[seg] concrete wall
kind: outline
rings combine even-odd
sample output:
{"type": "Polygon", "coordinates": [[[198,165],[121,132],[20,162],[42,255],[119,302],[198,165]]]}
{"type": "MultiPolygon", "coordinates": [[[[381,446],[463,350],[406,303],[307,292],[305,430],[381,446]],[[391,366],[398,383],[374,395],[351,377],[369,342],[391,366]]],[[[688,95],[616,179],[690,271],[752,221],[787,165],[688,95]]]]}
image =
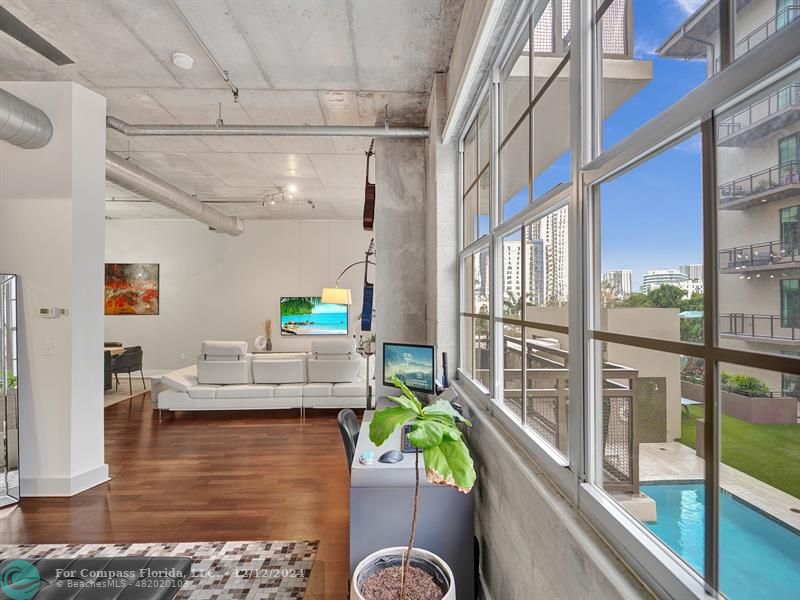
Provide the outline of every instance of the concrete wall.
{"type": "Polygon", "coordinates": [[[105,175],[104,168],[106,99],[73,83],[33,83],[11,82],[0,86],[44,110],[54,124],[54,138],[41,150],[25,150],[0,142],[0,272],[19,274],[19,374],[21,495],[70,496],[108,479],[108,467],[104,463],[103,426],[103,372],[102,353],[103,331],[103,244],[105,175]],[[43,319],[37,315],[41,307],[68,308],[69,314],[58,319],[43,319]]]}
{"type": "MultiPolygon", "coordinates": [[[[378,139],[376,143],[376,197],[375,232],[377,258],[375,294],[377,346],[376,371],[378,381],[382,379],[383,365],[381,350],[383,342],[425,343],[427,339],[426,312],[427,299],[425,177],[425,144],[423,140],[378,139]]],[[[386,395],[391,389],[378,384],[377,395],[386,395]]]]}
{"type": "MultiPolygon", "coordinates": [[[[171,370],[194,363],[203,339],[243,339],[252,347],[255,337],[263,334],[263,322],[271,318],[273,350],[309,350],[313,337],[280,336],[280,296],[319,296],[323,287],[332,287],[338,274],[348,265],[363,258],[371,236],[358,221],[248,221],[243,235],[235,237],[210,232],[204,225],[191,220],[119,220],[106,222],[106,262],[152,262],[160,264],[160,314],[156,316],[118,315],[105,317],[105,339],[143,347],[145,370],[154,372],[171,370]]],[[[358,265],[344,275],[339,286],[352,289],[353,302],[349,312],[349,334],[359,334],[364,270],[358,265]]]]}

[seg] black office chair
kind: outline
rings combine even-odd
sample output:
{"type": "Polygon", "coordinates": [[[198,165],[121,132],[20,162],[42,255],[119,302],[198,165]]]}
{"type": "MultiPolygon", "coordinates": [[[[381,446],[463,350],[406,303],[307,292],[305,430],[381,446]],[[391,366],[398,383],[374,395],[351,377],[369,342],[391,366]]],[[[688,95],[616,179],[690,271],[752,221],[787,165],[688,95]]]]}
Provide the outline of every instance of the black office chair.
{"type": "Polygon", "coordinates": [[[147,389],[143,373],[142,366],[143,352],[141,346],[134,346],[123,349],[125,350],[115,358],[112,365],[112,372],[115,377],[117,389],[119,385],[119,381],[118,374],[127,372],[129,380],[129,392],[133,397],[131,373],[136,371],[140,372],[144,389],[147,389]]]}
{"type": "Polygon", "coordinates": [[[350,409],[343,409],[338,414],[337,419],[347,459],[348,468],[350,468],[353,462],[359,433],[359,426],[356,414],[350,409]]]}

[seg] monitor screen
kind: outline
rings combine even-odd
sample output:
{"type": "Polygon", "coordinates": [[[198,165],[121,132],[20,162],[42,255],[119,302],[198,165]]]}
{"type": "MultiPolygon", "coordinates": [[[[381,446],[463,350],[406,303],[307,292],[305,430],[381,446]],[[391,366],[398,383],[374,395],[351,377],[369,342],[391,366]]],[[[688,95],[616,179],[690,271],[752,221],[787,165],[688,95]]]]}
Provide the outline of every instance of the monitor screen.
{"type": "Polygon", "coordinates": [[[434,385],[435,373],[434,347],[429,345],[416,345],[396,343],[384,343],[383,350],[383,376],[384,385],[392,386],[391,380],[392,376],[397,376],[406,386],[412,390],[424,393],[435,393],[434,385]]]}

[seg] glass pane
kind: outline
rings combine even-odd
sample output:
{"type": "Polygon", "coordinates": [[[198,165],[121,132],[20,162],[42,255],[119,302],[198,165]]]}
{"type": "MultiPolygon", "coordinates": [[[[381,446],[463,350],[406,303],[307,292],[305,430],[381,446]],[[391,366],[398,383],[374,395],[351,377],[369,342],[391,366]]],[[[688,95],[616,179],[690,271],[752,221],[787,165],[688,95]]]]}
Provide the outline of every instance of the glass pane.
{"type": "Polygon", "coordinates": [[[718,230],[719,259],[718,268],[720,345],[729,348],[777,354],[800,341],[800,298],[797,293],[800,276],[800,231],[798,223],[798,208],[800,204],[800,157],[796,140],[800,131],[800,70],[751,95],[717,116],[718,230]]]}
{"type": "Polygon", "coordinates": [[[490,322],[488,318],[473,318],[473,324],[474,342],[473,346],[474,366],[474,376],[485,388],[490,389],[490,322]]]}
{"type": "Polygon", "coordinates": [[[534,57],[534,91],[537,95],[548,81],[552,80],[543,95],[539,96],[533,110],[533,149],[534,204],[540,198],[552,194],[554,189],[561,185],[569,183],[571,179],[570,126],[569,63],[556,76],[556,68],[561,60],[553,57],[534,57]]]}
{"type": "Polygon", "coordinates": [[[490,229],[491,191],[491,174],[488,168],[480,178],[477,188],[478,198],[478,218],[477,222],[478,234],[478,238],[488,234],[490,229]]]}
{"type": "Polygon", "coordinates": [[[754,369],[734,364],[721,364],[720,419],[721,438],[720,497],[720,568],[721,590],[730,600],[748,600],[752,598],[791,598],[800,588],[800,453],[800,429],[797,398],[781,394],[781,373],[764,369],[754,369]]]}
{"type": "Polygon", "coordinates": [[[519,229],[502,238],[502,263],[503,301],[502,314],[504,318],[521,319],[522,305],[522,256],[521,233],[519,229]]]}
{"type": "Polygon", "coordinates": [[[490,278],[489,251],[488,248],[473,255],[474,295],[473,312],[482,315],[489,315],[490,291],[490,278]]]}
{"type": "Polygon", "coordinates": [[[527,115],[522,124],[516,130],[500,152],[500,195],[503,220],[509,219],[529,205],[529,165],[530,119],[527,115]]]}
{"type": "Polygon", "coordinates": [[[500,89],[500,142],[504,140],[527,108],[530,102],[529,88],[530,84],[528,41],[528,29],[526,28],[502,70],[500,89]]]}
{"type": "MultiPolygon", "coordinates": [[[[550,0],[545,6],[534,27],[533,44],[535,54],[542,54],[553,53],[555,50],[555,37],[553,15],[553,2],[550,0]]],[[[538,16],[534,14],[534,20],[538,16]]]]}
{"type": "Polygon", "coordinates": [[[526,401],[524,419],[525,426],[540,436],[550,445],[566,456],[568,452],[569,357],[568,334],[557,333],[525,327],[526,382],[525,393],[526,401]]]}
{"type": "Polygon", "coordinates": [[[526,251],[526,320],[567,326],[567,311],[569,290],[568,283],[568,207],[564,206],[526,225],[525,229],[526,251]]]}
{"type": "Polygon", "coordinates": [[[599,206],[599,231],[600,271],[595,279],[600,282],[593,291],[596,301],[601,308],[595,316],[596,328],[635,336],[701,343],[703,339],[703,273],[702,196],[700,138],[697,134],[643,162],[618,177],[600,185],[599,206]],[[615,281],[616,273],[630,271],[633,289],[627,296],[624,289],[611,291],[602,281],[615,281]]]}
{"type": "Polygon", "coordinates": [[[506,407],[519,419],[523,419],[522,386],[523,373],[522,368],[522,328],[514,325],[502,324],[503,336],[502,345],[503,367],[503,400],[506,407]]]}
{"type": "Polygon", "coordinates": [[[628,23],[628,5],[625,1],[617,0],[610,5],[601,22],[603,45],[606,56],[602,62],[602,91],[603,149],[609,148],[649,120],[673,104],[705,80],[710,73],[709,67],[718,55],[718,24],[714,19],[719,10],[714,7],[706,18],[690,20],[690,15],[699,10],[707,11],[707,3],[688,1],[673,1],[633,0],[632,12],[635,16],[632,28],[628,23]]]}
{"type": "Polygon", "coordinates": [[[478,166],[480,172],[490,161],[491,147],[491,112],[489,99],[488,96],[480,110],[478,117],[478,166]]]}
{"type": "Polygon", "coordinates": [[[477,175],[477,127],[474,121],[465,136],[463,158],[464,162],[463,169],[463,178],[464,184],[463,189],[466,190],[474,181],[477,175]]]}
{"type": "Polygon", "coordinates": [[[462,305],[461,312],[468,313],[474,313],[474,291],[475,287],[474,272],[474,263],[475,261],[473,256],[468,256],[463,259],[462,264],[462,305]]]}
{"type": "Polygon", "coordinates": [[[460,366],[461,370],[474,378],[475,376],[475,363],[474,344],[475,336],[473,326],[474,320],[472,317],[462,316],[460,320],[461,326],[461,355],[460,366]]]}
{"type": "Polygon", "coordinates": [[[702,406],[704,398],[704,363],[701,359],[622,345],[595,341],[594,376],[598,389],[603,389],[602,398],[596,398],[597,425],[600,430],[602,465],[596,465],[602,473],[603,487],[617,502],[695,570],[702,574],[704,559],[704,479],[705,475],[702,406]]]}
{"type": "Polygon", "coordinates": [[[478,225],[479,220],[477,215],[478,203],[478,191],[477,184],[472,186],[465,196],[463,202],[463,243],[464,248],[477,239],[478,225]]]}

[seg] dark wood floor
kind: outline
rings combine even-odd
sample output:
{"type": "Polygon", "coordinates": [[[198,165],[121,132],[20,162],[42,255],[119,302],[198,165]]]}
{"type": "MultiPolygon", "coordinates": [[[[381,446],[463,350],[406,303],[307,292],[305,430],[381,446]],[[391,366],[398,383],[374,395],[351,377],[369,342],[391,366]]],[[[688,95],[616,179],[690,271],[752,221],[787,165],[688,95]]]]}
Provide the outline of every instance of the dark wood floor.
{"type": "Polygon", "coordinates": [[[113,480],[72,498],[24,498],[18,507],[0,512],[0,535],[3,543],[68,543],[209,541],[216,540],[321,540],[308,598],[338,599],[347,597],[349,480],[335,411],[312,413],[301,423],[298,412],[230,412],[166,414],[162,423],[152,410],[149,395],[135,399],[132,407],[126,402],[106,408],[106,458],[113,480]]]}

